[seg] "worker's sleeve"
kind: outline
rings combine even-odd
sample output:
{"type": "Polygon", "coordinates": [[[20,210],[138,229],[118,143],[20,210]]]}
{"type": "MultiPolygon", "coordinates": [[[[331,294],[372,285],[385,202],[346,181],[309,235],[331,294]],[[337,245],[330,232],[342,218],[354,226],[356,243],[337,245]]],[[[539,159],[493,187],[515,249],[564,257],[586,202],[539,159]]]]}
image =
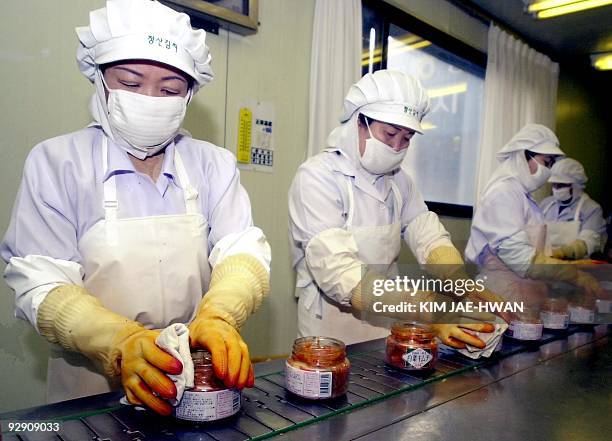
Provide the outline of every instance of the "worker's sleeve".
{"type": "Polygon", "coordinates": [[[499,257],[509,268],[523,278],[530,267],[536,252],[526,231],[525,208],[522,202],[526,197],[511,187],[503,187],[505,191],[490,192],[488,197],[483,198],[477,212],[472,228],[477,230],[484,236],[491,251],[499,257]]]}
{"type": "Polygon", "coordinates": [[[82,285],[83,269],[81,265],[81,258],[77,248],[77,233],[74,203],[69,196],[76,193],[70,163],[55,166],[47,150],[37,145],[26,159],[22,181],[15,202],[9,226],[1,245],[0,252],[7,265],[4,275],[6,282],[15,291],[16,317],[26,320],[37,328],[36,320],[38,308],[49,291],[61,284],[69,284],[82,285]]]}
{"type": "Polygon", "coordinates": [[[426,205],[420,192],[410,177],[402,171],[396,182],[403,199],[403,203],[401,216],[402,224],[402,236],[419,263],[423,264],[427,263],[427,259],[433,250],[442,246],[453,246],[449,234],[439,220],[438,216],[429,210],[426,205]]]}
{"type": "Polygon", "coordinates": [[[290,235],[295,248],[301,251],[307,267],[316,283],[325,295],[342,304],[349,304],[353,289],[360,282],[363,262],[359,259],[357,245],[352,233],[343,228],[347,215],[345,208],[346,189],[341,185],[348,182],[344,176],[337,177],[321,164],[310,163],[308,167],[302,166],[297,172],[289,192],[290,235]]]}
{"type": "Polygon", "coordinates": [[[254,256],[269,274],[271,257],[270,247],[262,230],[254,226],[252,218],[250,200],[240,181],[240,177],[235,158],[231,153],[224,151],[214,157],[214,164],[207,184],[209,188],[209,205],[211,209],[209,217],[209,237],[210,247],[209,262],[213,269],[225,259],[230,256],[238,254],[245,254],[254,256]]]}
{"type": "Polygon", "coordinates": [[[209,256],[209,262],[212,268],[211,284],[200,305],[199,311],[206,310],[208,314],[213,313],[238,329],[243,325],[248,317],[256,311],[269,291],[271,252],[270,247],[262,230],[253,226],[250,203],[247,193],[240,183],[239,171],[236,166],[235,158],[228,152],[223,152],[215,158],[215,163],[209,182],[209,205],[211,209],[209,223],[210,230],[209,239],[212,249],[209,256]]]}
{"type": "Polygon", "coordinates": [[[581,212],[581,225],[579,235],[579,239],[583,240],[586,244],[588,252],[588,255],[602,251],[603,241],[603,236],[606,230],[606,225],[603,216],[603,212],[600,205],[593,201],[589,201],[593,203],[583,209],[583,215],[581,212]]]}

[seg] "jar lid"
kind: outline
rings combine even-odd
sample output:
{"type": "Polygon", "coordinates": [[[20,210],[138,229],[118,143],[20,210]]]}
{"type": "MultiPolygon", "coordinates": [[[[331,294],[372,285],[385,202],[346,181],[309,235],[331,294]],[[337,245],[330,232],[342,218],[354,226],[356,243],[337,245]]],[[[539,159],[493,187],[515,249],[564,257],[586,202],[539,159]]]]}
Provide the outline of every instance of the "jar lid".
{"type": "Polygon", "coordinates": [[[401,336],[405,338],[409,337],[423,339],[433,339],[434,335],[433,330],[429,326],[423,325],[418,324],[410,322],[396,322],[391,326],[391,331],[393,334],[401,336]]]}
{"type": "Polygon", "coordinates": [[[294,342],[294,347],[308,346],[311,349],[315,350],[320,349],[324,349],[335,348],[343,350],[345,349],[345,344],[341,341],[337,339],[331,337],[319,336],[308,336],[306,337],[297,338],[294,342]]]}
{"type": "Polygon", "coordinates": [[[191,356],[194,363],[194,364],[203,365],[211,365],[212,363],[212,358],[211,354],[208,350],[204,349],[198,349],[191,352],[191,356]]]}

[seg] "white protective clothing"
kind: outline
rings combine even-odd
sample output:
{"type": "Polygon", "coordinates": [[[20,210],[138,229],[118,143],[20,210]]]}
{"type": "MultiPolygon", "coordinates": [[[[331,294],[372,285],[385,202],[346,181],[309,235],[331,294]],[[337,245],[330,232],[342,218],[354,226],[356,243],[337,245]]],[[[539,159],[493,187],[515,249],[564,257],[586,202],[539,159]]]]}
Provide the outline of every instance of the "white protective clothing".
{"type": "Polygon", "coordinates": [[[508,143],[504,145],[502,149],[497,154],[497,159],[501,162],[510,157],[513,152],[516,152],[528,150],[534,153],[559,156],[564,156],[563,152],[559,147],[559,141],[553,131],[543,125],[537,124],[527,124],[516,133],[508,143]]]}
{"type": "MultiPolygon", "coordinates": [[[[184,186],[186,213],[181,215],[117,219],[118,204],[114,176],[104,183],[105,219],[93,226],[83,237],[79,243],[85,275],[82,285],[99,299],[105,307],[123,316],[139,322],[149,329],[165,328],[169,323],[187,323],[192,319],[210,279],[210,268],[207,261],[208,251],[207,222],[197,207],[198,192],[191,186],[178,152],[174,156],[180,182],[184,186]],[[170,291],[173,295],[164,295],[170,291]]],[[[106,377],[95,370],[93,363],[82,355],[53,348],[48,368],[48,402],[55,402],[86,395],[110,391],[111,387],[106,377]]],[[[102,154],[107,156],[107,147],[104,141],[102,154]]]]}
{"type": "Polygon", "coordinates": [[[536,253],[544,248],[545,230],[543,217],[540,209],[530,194],[546,182],[530,173],[525,154],[526,150],[542,154],[564,155],[558,146],[558,141],[553,132],[541,125],[527,124],[497,153],[501,164],[494,173],[481,196],[473,218],[470,237],[465,252],[466,260],[477,264],[481,269],[481,277],[487,275],[486,287],[495,293],[512,300],[525,300],[531,305],[537,305],[547,294],[546,284],[525,278],[536,253]]]}
{"type": "Polygon", "coordinates": [[[577,185],[584,188],[588,180],[583,166],[577,161],[571,158],[563,158],[554,164],[551,170],[551,176],[549,180],[550,183],[557,183],[577,185]]]}
{"type": "Polygon", "coordinates": [[[76,53],[79,69],[93,83],[98,66],[120,60],[139,59],[154,60],[174,67],[189,75],[195,81],[194,92],[213,79],[213,73],[210,65],[211,55],[205,42],[206,34],[202,29],[192,29],[188,14],[180,13],[156,1],[144,0],[108,0],[105,7],[91,12],[89,26],[75,28],[80,43],[76,53]]]}
{"type": "Polygon", "coordinates": [[[189,17],[155,1],[143,0],[108,0],[106,7],[90,12],[90,26],[76,29],[80,44],[77,50],[77,60],[81,71],[96,87],[90,102],[90,110],[94,120],[112,140],[133,156],[143,159],[162,150],[177,132],[185,114],[184,108],[199,88],[212,80],[213,74],[210,65],[211,57],[205,42],[205,31],[191,29],[189,17]],[[139,106],[140,102],[161,101],[161,97],[154,100],[144,96],[131,99],[138,101],[127,107],[117,108],[116,93],[109,92],[108,103],[101,69],[102,65],[116,61],[141,59],[157,61],[179,69],[195,80],[186,100],[179,103],[177,98],[162,97],[170,100],[154,108],[155,112],[146,114],[144,120],[141,112],[147,112],[139,106]],[[134,113],[135,109],[140,113],[138,118],[134,113]]]}
{"type": "Polygon", "coordinates": [[[397,151],[388,145],[374,137],[369,126],[369,124],[366,119],[366,123],[370,137],[365,142],[365,149],[364,154],[360,156],[361,165],[369,172],[376,175],[384,174],[392,171],[398,168],[402,162],[407,152],[407,148],[397,151]]]}
{"type": "Polygon", "coordinates": [[[115,135],[119,137],[142,155],[150,156],[162,150],[177,134],[184,119],[191,92],[185,97],[178,96],[160,97],[141,94],[120,89],[109,89],[101,74],[101,78],[104,83],[108,92],[107,106],[108,110],[108,121],[115,135]]]}
{"type": "Polygon", "coordinates": [[[542,208],[547,227],[546,254],[551,255],[553,249],[569,244],[577,240],[586,242],[587,254],[591,255],[595,252],[601,252],[607,238],[605,221],[603,217],[601,206],[590,198],[587,193],[582,193],[579,198],[568,205],[562,205],[552,197],[545,198],[540,204],[542,208]]]}
{"type": "Polygon", "coordinates": [[[564,187],[562,188],[552,188],[552,194],[555,200],[560,203],[569,202],[572,198],[572,191],[571,187],[564,187]]]}
{"type": "Polygon", "coordinates": [[[365,75],[349,89],[344,101],[344,108],[341,123],[347,122],[357,111],[375,120],[412,129],[422,134],[421,122],[423,117],[429,110],[430,102],[427,93],[418,80],[400,71],[386,70],[380,70],[365,75]]]}
{"type": "Polygon", "coordinates": [[[583,191],[588,180],[583,166],[577,161],[571,158],[564,158],[554,164],[551,171],[550,183],[571,184],[571,199],[569,195],[570,188],[553,189],[553,197],[545,198],[540,204],[546,221],[547,229],[546,251],[547,255],[551,255],[553,249],[570,244],[577,240],[585,241],[588,255],[602,250],[607,238],[606,227],[601,207],[583,191]],[[562,191],[566,191],[568,195],[557,195],[562,191]]]}
{"type": "MultiPolygon", "coordinates": [[[[131,165],[128,156],[114,144],[113,155],[106,155],[108,140],[99,129],[87,128],[80,132],[52,140],[35,148],[28,160],[18,203],[21,211],[13,213],[10,229],[2,245],[3,259],[10,260],[5,273],[6,281],[16,292],[16,315],[28,319],[35,327],[38,308],[50,290],[63,283],[83,286],[102,301],[103,306],[149,328],[162,328],[172,323],[189,322],[209,284],[210,269],[231,255],[248,252],[258,258],[269,269],[269,247],[260,229],[252,227],[240,228],[239,213],[249,206],[242,187],[226,186],[236,168],[222,150],[191,139],[181,139],[166,152],[167,164],[157,182],[164,182],[172,172],[181,199],[175,211],[170,204],[151,216],[151,211],[160,204],[160,197],[143,193],[148,186],[142,185],[143,198],[130,198],[128,182],[139,189],[138,175],[124,171],[131,165]],[[61,172],[61,176],[37,173],[38,165],[60,170],[58,163],[64,164],[65,170],[75,170],[76,178],[68,172],[61,172]],[[33,230],[47,231],[44,248],[26,233],[33,230]],[[219,183],[220,189],[231,201],[219,200],[208,179],[219,183]],[[219,210],[226,210],[229,205],[240,208],[219,218],[219,210]],[[80,202],[73,212],[74,202],[61,196],[64,192],[80,202]],[[189,159],[189,176],[181,159],[185,154],[189,159]],[[235,233],[228,233],[220,223],[238,228],[235,233]],[[35,254],[28,250],[46,251],[57,258],[35,254]],[[53,213],[48,213],[39,206],[52,203],[53,213]],[[193,167],[203,155],[207,165],[193,167]],[[124,172],[109,174],[107,167],[124,172]],[[41,200],[29,200],[32,194],[39,195],[41,200]],[[214,251],[208,256],[209,243],[214,245],[214,251]],[[198,186],[190,185],[190,175],[198,186]],[[75,178],[80,185],[70,187],[75,178]]],[[[93,364],[82,355],[53,348],[48,370],[48,400],[57,401],[109,391],[110,386],[105,377],[92,370],[93,364]]],[[[162,191],[169,197],[176,194],[172,183],[162,191]]]]}
{"type": "Polygon", "coordinates": [[[298,299],[298,335],[327,335],[343,339],[347,344],[386,336],[389,331],[362,322],[350,306],[352,291],[360,281],[364,264],[384,264],[392,267],[399,252],[402,235],[421,264],[425,264],[428,254],[438,246],[452,246],[449,236],[435,214],[429,211],[411,179],[401,168],[387,175],[372,175],[361,166],[357,146],[357,112],[348,122],[335,129],[327,142],[333,147],[311,158],[298,169],[289,193],[290,231],[292,242],[293,264],[297,272],[296,295],[298,299]]]}

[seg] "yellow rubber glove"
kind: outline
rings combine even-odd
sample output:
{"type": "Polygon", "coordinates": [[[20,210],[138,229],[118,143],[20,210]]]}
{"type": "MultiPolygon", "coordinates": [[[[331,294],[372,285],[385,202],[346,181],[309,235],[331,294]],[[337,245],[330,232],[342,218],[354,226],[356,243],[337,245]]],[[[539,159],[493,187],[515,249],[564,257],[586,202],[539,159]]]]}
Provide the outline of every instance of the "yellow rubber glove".
{"type": "MultiPolygon", "coordinates": [[[[432,250],[427,258],[426,265],[426,269],[428,273],[443,280],[467,280],[472,278],[466,273],[463,259],[460,253],[455,247],[449,246],[441,246],[432,250]]],[[[475,303],[484,302],[504,302],[504,298],[487,289],[481,291],[474,289],[470,291],[466,289],[466,292],[463,297],[468,296],[471,301],[475,303]]],[[[495,313],[507,322],[510,322],[516,316],[511,313],[495,313]]]]}
{"type": "Polygon", "coordinates": [[[444,280],[452,280],[469,278],[465,271],[464,262],[458,250],[452,246],[439,246],[432,250],[427,257],[426,262],[426,270],[429,274],[444,280]]]}
{"type": "Polygon", "coordinates": [[[411,321],[424,323],[434,321],[441,315],[440,313],[428,312],[420,312],[419,303],[438,302],[442,302],[450,304],[451,300],[448,296],[429,291],[417,291],[414,295],[410,292],[392,289],[390,290],[385,289],[383,295],[375,295],[376,291],[375,286],[380,290],[387,278],[375,272],[370,270],[366,274],[356,287],[351,292],[351,298],[350,300],[352,307],[359,311],[363,311],[374,316],[380,316],[389,317],[405,321],[411,321]],[[383,308],[383,306],[388,306],[401,305],[401,302],[408,302],[416,305],[416,312],[400,312],[392,311],[388,308],[383,308]],[[374,302],[380,302],[379,309],[384,309],[383,313],[374,311],[374,302]],[[378,281],[378,285],[374,284],[378,281]]]}
{"type": "Polygon", "coordinates": [[[38,309],[37,322],[41,335],[51,342],[59,344],[69,350],[79,352],[91,359],[100,363],[106,375],[112,378],[120,377],[128,400],[134,404],[146,405],[159,414],[168,415],[172,412],[172,406],[163,399],[172,399],[176,397],[176,389],[174,384],[165,374],[181,374],[182,364],[155,344],[155,340],[160,331],[148,330],[138,323],[106,309],[97,298],[89,294],[84,288],[74,285],[62,285],[50,291],[38,309]]]}
{"type": "Polygon", "coordinates": [[[576,266],[565,262],[561,260],[549,257],[538,251],[534,257],[531,265],[526,274],[528,278],[556,281],[554,280],[565,282],[573,285],[583,290],[585,295],[590,298],[602,298],[606,295],[603,290],[595,278],[586,272],[578,270],[576,266]]]}
{"type": "Polygon", "coordinates": [[[246,254],[239,254],[228,257],[213,269],[209,290],[204,296],[195,318],[189,326],[191,347],[196,348],[206,348],[211,352],[213,368],[217,377],[222,380],[227,387],[252,387],[254,383],[254,375],[247,346],[242,339],[238,331],[247,319],[259,306],[269,291],[269,274],[260,262],[253,256],[246,254]]]}
{"type": "Polygon", "coordinates": [[[563,259],[574,260],[581,259],[587,255],[588,251],[587,245],[585,241],[578,239],[575,241],[552,250],[552,257],[558,259],[563,259]]]}
{"type": "Polygon", "coordinates": [[[459,349],[465,348],[467,344],[483,349],[487,346],[481,339],[463,330],[463,329],[467,329],[479,332],[493,332],[495,329],[494,325],[489,323],[484,323],[480,324],[434,324],[430,325],[437,337],[445,344],[454,348],[459,349]]]}

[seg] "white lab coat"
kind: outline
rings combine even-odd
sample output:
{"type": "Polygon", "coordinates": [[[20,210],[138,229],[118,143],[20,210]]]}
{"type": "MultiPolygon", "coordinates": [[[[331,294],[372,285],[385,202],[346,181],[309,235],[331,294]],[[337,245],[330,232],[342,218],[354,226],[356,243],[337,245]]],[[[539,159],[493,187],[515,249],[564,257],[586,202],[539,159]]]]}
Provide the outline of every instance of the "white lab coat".
{"type": "Polygon", "coordinates": [[[525,276],[537,251],[543,251],[545,228],[542,214],[536,202],[526,190],[517,177],[507,174],[490,182],[479,202],[473,217],[470,236],[465,253],[466,260],[477,264],[481,270],[479,277],[484,278],[486,287],[511,301],[525,301],[527,306],[536,306],[544,300],[548,291],[545,283],[526,278],[525,276]]]}
{"type": "Polygon", "coordinates": [[[601,206],[585,193],[583,193],[567,206],[563,206],[552,196],[545,198],[540,204],[547,226],[547,233],[549,237],[558,224],[563,223],[571,224],[572,222],[577,221],[577,229],[576,234],[571,235],[566,232],[561,240],[553,241],[556,243],[551,243],[551,247],[558,247],[562,245],[570,243],[577,239],[583,240],[586,244],[589,255],[595,252],[602,251],[606,238],[606,227],[601,206]]]}
{"type": "MultiPolygon", "coordinates": [[[[428,210],[418,190],[406,172],[400,169],[391,174],[375,177],[360,167],[356,153],[355,137],[350,136],[357,128],[356,117],[339,128],[345,131],[335,146],[309,159],[298,170],[289,192],[290,233],[294,268],[297,272],[295,296],[299,297],[298,327],[301,333],[317,333],[321,330],[348,343],[382,337],[380,328],[362,332],[368,326],[352,313],[350,306],[351,291],[361,280],[363,264],[379,264],[388,262],[364,261],[359,257],[373,255],[358,248],[364,243],[349,230],[355,228],[385,226],[385,237],[380,237],[380,246],[387,246],[387,236],[394,228],[395,218],[398,226],[396,236],[393,240],[392,261],[396,261],[402,236],[420,263],[425,263],[430,251],[439,246],[452,246],[450,236],[439,221],[436,215],[428,210]],[[325,265],[310,265],[305,258],[307,247],[324,244],[330,255],[325,265]],[[345,229],[345,236],[342,241],[325,239],[326,235],[333,236],[336,229],[345,229]],[[392,182],[396,186],[401,199],[401,205],[395,202],[392,182]],[[346,224],[352,212],[352,223],[346,224]],[[402,206],[397,214],[398,205],[402,206]]],[[[367,246],[376,248],[372,239],[367,246]]]]}
{"type": "MultiPolygon", "coordinates": [[[[135,173],[126,153],[110,142],[98,128],[92,127],[47,141],[34,149],[26,163],[24,178],[9,229],[0,249],[8,263],[4,276],[16,294],[16,316],[29,320],[35,328],[38,308],[50,290],[61,284],[73,284],[84,286],[101,300],[104,306],[150,328],[163,328],[173,323],[190,321],[203,293],[207,290],[211,268],[231,254],[250,253],[269,269],[270,249],[261,230],[252,226],[248,197],[239,182],[237,171],[229,153],[209,144],[183,137],[167,148],[162,171],[156,183],[135,173]],[[27,234],[38,230],[38,235],[27,234]]],[[[55,401],[107,391],[110,385],[83,356],[54,348],[49,365],[48,399],[55,401]]]]}

